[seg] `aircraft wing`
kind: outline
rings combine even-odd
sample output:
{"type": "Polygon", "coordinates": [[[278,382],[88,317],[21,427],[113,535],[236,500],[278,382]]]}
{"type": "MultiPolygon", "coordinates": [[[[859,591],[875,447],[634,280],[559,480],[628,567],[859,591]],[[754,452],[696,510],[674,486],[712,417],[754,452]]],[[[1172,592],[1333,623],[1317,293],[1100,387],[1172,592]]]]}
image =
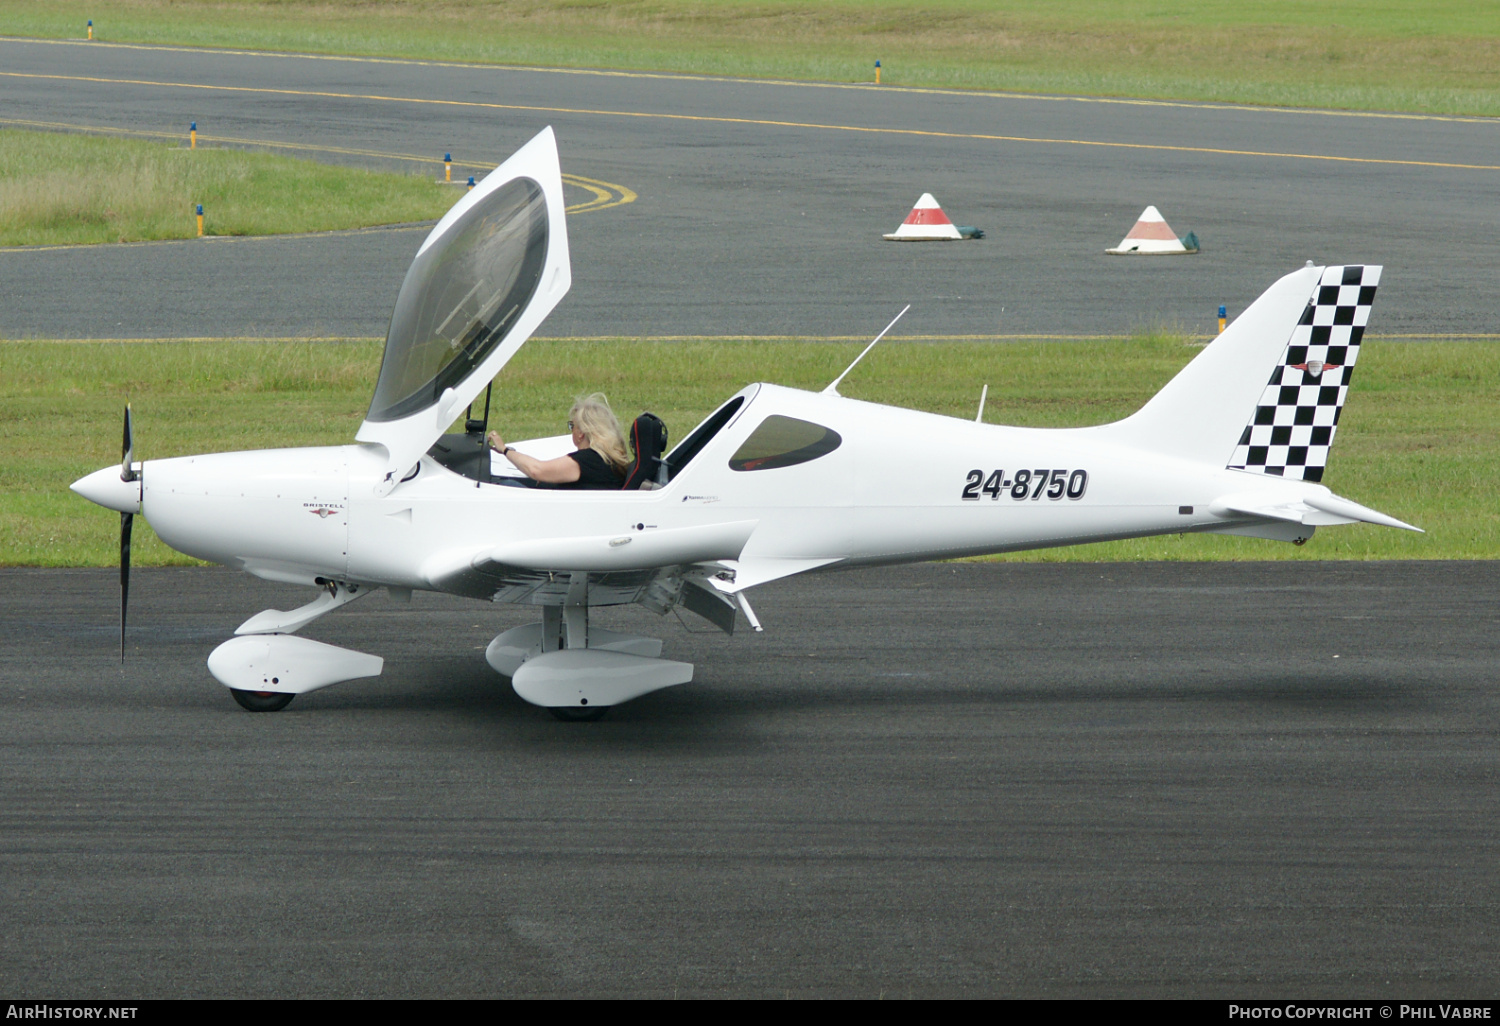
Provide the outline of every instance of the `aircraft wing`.
{"type": "Polygon", "coordinates": [[[616,534],[503,542],[488,551],[474,564],[555,572],[598,572],[654,569],[733,559],[739,555],[758,523],[755,519],[731,522],[673,528],[643,528],[616,534]]]}
{"type": "Polygon", "coordinates": [[[579,572],[538,571],[482,560],[431,572],[429,582],[440,591],[496,602],[535,605],[562,605],[581,580],[590,607],[639,604],[663,616],[679,606],[693,612],[728,633],[733,634],[737,605],[734,599],[717,592],[710,583],[718,565],[675,565],[651,569],[579,572]]]}
{"type": "Polygon", "coordinates": [[[715,589],[715,575],[727,574],[723,567],[739,555],[759,522],[749,520],[663,529],[643,529],[612,535],[508,541],[485,549],[445,553],[431,559],[422,574],[436,590],[499,602],[538,604],[561,603],[581,582],[590,606],[639,603],[661,614],[681,605],[732,634],[737,602],[715,589]]]}

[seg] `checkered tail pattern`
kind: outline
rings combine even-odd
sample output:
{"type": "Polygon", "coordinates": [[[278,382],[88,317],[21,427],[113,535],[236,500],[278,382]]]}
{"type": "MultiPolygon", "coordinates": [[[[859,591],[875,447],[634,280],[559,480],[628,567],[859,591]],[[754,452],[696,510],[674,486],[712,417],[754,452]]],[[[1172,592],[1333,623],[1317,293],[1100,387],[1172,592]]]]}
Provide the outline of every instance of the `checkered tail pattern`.
{"type": "Polygon", "coordinates": [[[1235,448],[1228,468],[1315,482],[1321,481],[1380,277],[1381,266],[1327,266],[1291,338],[1235,448]]]}

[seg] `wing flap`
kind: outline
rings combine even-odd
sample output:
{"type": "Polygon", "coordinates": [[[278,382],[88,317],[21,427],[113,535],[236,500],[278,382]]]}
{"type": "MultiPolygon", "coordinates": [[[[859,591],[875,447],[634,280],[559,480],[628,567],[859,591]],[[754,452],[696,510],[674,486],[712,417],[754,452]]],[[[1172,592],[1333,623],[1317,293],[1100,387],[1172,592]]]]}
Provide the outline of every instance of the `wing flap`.
{"type": "Polygon", "coordinates": [[[733,635],[736,620],[737,604],[732,600],[712,590],[696,580],[690,579],[684,581],[681,593],[681,606],[708,621],[727,634],[733,635]]]}
{"type": "Polygon", "coordinates": [[[708,583],[724,594],[735,595],[752,587],[839,562],[843,557],[803,559],[768,557],[721,561],[734,575],[732,580],[725,580],[719,577],[710,577],[708,583]]]}

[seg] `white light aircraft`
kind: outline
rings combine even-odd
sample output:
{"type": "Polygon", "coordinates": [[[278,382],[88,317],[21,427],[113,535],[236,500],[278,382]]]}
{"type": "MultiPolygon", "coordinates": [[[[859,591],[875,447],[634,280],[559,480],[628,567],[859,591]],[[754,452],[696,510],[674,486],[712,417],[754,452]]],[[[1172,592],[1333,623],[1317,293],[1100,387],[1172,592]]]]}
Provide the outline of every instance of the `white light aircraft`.
{"type": "MultiPolygon", "coordinates": [[[[315,599],[292,611],[267,610],[250,618],[208,657],[208,669],[250,711],[280,710],[297,694],[382,672],[382,659],[297,636],[313,620],[383,586],[399,601],[419,589],[539,607],[541,620],[494,637],[485,656],[523,698],[566,719],[594,719],[615,704],[692,679],[692,665],[660,658],[662,641],[592,626],[595,607],[637,603],[661,615],[680,607],[731,633],[738,613],[760,631],[747,590],[794,574],[1184,532],[1244,535],[1301,544],[1320,526],[1361,522],[1418,529],[1330,492],[1320,483],[1381,272],[1379,266],[1306,266],[1277,281],[1138,412],[1116,423],[1082,429],[1033,429],[997,426],[847,399],[832,384],[816,393],[764,383],[749,385],[712,413],[669,453],[637,438],[640,487],[614,492],[529,487],[483,443],[484,420],[467,420],[464,433],[444,434],[567,293],[571,276],[558,155],[550,127],[529,142],[455,205],[424,240],[399,292],[369,412],[352,445],[212,454],[136,462],[127,407],[123,462],[74,482],[74,491],[121,514],[122,659],[132,517],[142,512],[166,544],[189,555],[319,591],[315,599]]],[[[564,437],[515,443],[524,453],[550,459],[572,448],[564,437]]]]}

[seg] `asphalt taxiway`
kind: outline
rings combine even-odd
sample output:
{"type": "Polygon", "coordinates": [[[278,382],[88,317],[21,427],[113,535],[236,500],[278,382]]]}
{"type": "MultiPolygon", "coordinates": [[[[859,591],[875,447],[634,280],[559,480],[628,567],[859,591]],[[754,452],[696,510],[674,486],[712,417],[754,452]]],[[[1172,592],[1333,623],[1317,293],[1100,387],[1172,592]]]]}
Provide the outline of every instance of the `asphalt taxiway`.
{"type": "Polygon", "coordinates": [[[405,608],[377,595],[319,620],[308,635],[386,656],[385,675],[299,698],[282,714],[245,714],[203,668],[206,654],[251,612],[297,600],[292,590],[217,569],[143,570],[134,575],[128,661],[119,667],[114,572],[0,569],[0,909],[0,990],[17,997],[646,995],[1014,995],[1492,997],[1500,983],[1500,827],[1495,566],[1484,563],[1286,564],[928,565],[797,578],[757,590],[767,634],[698,635],[634,609],[608,614],[619,626],[665,632],[668,656],[695,661],[698,680],[618,708],[599,724],[564,724],[525,704],[482,661],[484,643],[526,611],[422,595],[405,608]]]}
{"type": "MultiPolygon", "coordinates": [[[[560,71],[0,39],[4,124],[165,133],[181,138],[194,120],[205,143],[305,147],[282,152],[365,166],[437,174],[441,153],[478,166],[501,159],[547,123],[557,128],[564,170],[630,188],[639,199],[569,219],[576,284],[542,331],[557,336],[761,335],[871,336],[907,301],[906,335],[1119,334],[1154,327],[1211,332],[1220,302],[1234,315],[1278,277],[1305,263],[1382,263],[1388,268],[1371,328],[1383,334],[1496,333],[1500,211],[1492,199],[1500,176],[1500,119],[1391,116],[710,79],[682,76],[560,71]],[[922,246],[883,242],[923,191],[934,192],[955,221],[988,229],[983,242],[922,246]],[[1146,204],[1157,204],[1177,232],[1196,231],[1204,252],[1189,258],[1107,258],[1146,204]]],[[[0,253],[0,337],[372,336],[383,335],[395,293],[422,234],[396,233],[0,253]]]]}

